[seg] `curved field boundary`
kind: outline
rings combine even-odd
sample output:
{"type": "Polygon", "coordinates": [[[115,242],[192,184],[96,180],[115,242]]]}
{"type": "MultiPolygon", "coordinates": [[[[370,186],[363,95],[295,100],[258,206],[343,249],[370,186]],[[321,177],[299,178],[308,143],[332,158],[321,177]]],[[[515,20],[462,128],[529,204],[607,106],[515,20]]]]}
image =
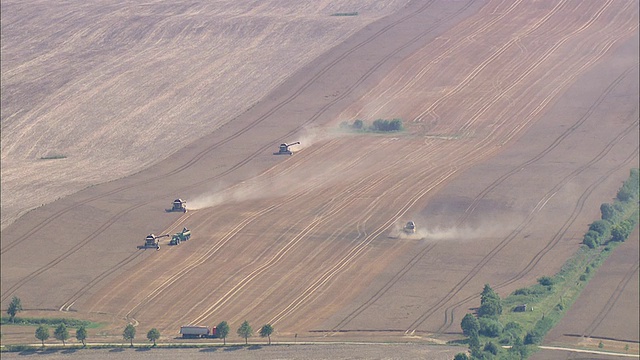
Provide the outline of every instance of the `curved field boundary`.
{"type": "MultiPolygon", "coordinates": [[[[86,199],[56,213],[44,220],[15,241],[0,249],[0,254],[3,254],[30,237],[45,226],[76,207],[141,185],[164,179],[168,176],[176,175],[188,169],[212,151],[237,138],[262,122],[278,110],[291,102],[323,75],[355,51],[374,40],[392,28],[426,10],[435,0],[431,0],[413,13],[407,15],[381,29],[339,56],[314,75],[288,97],[240,130],[224,139],[210,145],[198,153],[187,162],[168,172],[149,179],[145,179],[138,183],[119,187],[110,191],[86,199]]],[[[339,97],[333,100],[302,125],[289,132],[287,135],[291,135],[298,131],[321,115],[329,107],[348,95],[354,88],[362,82],[397,52],[408,47],[420,38],[413,38],[406,44],[396,49],[385,57],[373,67],[353,86],[339,97]]],[[[248,162],[260,153],[264,152],[269,146],[265,146],[229,170],[234,170],[248,162]]]]}
{"type": "MultiPolygon", "coordinates": [[[[536,157],[527,162],[522,166],[517,167],[517,170],[514,170],[506,175],[502,177],[495,182],[487,189],[481,193],[479,197],[477,197],[471,205],[476,204],[485,196],[489,193],[489,191],[496,187],[502,182],[512,175],[518,172],[525,165],[529,165],[540,159],[554,148],[566,137],[581,124],[586,120],[586,115],[585,117],[571,128],[565,132],[564,136],[559,137],[561,138],[556,139],[556,142],[536,157]]],[[[474,273],[480,270],[480,268],[491,258],[487,258],[487,261],[481,263],[479,268],[474,268],[471,273],[474,273]]],[[[340,326],[345,326],[345,321],[349,322],[348,317],[352,316],[354,314],[350,314],[347,318],[343,319],[339,324],[343,324],[340,326]]],[[[623,73],[618,79],[615,83],[617,84],[617,83],[621,81],[624,75],[623,73]]],[[[592,112],[595,107],[595,104],[590,110],[589,114],[592,112]]],[[[550,50],[543,58],[543,59],[549,56],[550,50]]],[[[610,92],[613,87],[613,85],[612,85],[606,93],[610,92]]],[[[364,310],[364,308],[368,307],[369,306],[365,306],[365,307],[359,310],[360,312],[364,310]]],[[[551,97],[552,96],[547,96],[547,102],[551,97]]],[[[534,64],[530,69],[538,65],[534,64]]],[[[580,69],[581,71],[586,65],[586,64],[580,69]]],[[[467,283],[469,281],[465,281],[463,285],[467,283]]],[[[556,45],[552,50],[558,47],[556,45]]],[[[601,98],[598,103],[602,101],[602,98],[601,98]]],[[[370,303],[371,299],[366,303],[370,303]]],[[[564,82],[566,83],[568,80],[564,82]]],[[[462,286],[460,286],[461,290],[462,286]]],[[[630,71],[631,69],[627,70],[630,71]]],[[[410,330],[407,331],[411,331],[411,328],[410,330]]],[[[521,76],[520,79],[522,78],[521,76]]]]}
{"type": "MultiPolygon", "coordinates": [[[[539,211],[544,204],[564,185],[572,178],[584,171],[594,163],[602,158],[613,146],[617,142],[627,135],[629,130],[637,125],[633,124],[620,134],[606,146],[607,147],[598,154],[595,159],[573,172],[571,176],[564,179],[542,198],[536,207],[517,228],[494,248],[435,306],[418,318],[409,328],[407,332],[415,331],[419,325],[432,315],[461,290],[494,256],[512,241],[513,241],[526,225],[531,222],[534,214],[539,211]]],[[[567,137],[586,121],[600,104],[633,68],[632,66],[626,70],[611,83],[589,109],[574,125],[569,128],[551,144],[536,156],[519,166],[516,166],[510,171],[496,180],[484,190],[476,198],[472,204],[478,204],[488,193],[510,177],[520,171],[523,167],[531,165],[541,159],[555,148],[567,137]]],[[[447,317],[445,310],[445,323],[437,330],[440,332],[452,324],[453,320],[453,315],[447,317]]],[[[477,296],[478,295],[474,295],[451,306],[450,308],[454,308],[477,296]]],[[[522,273],[518,279],[523,277],[526,274],[522,273]]],[[[598,184],[606,179],[599,179],[598,184]]],[[[551,247],[548,248],[545,253],[549,251],[551,247]]],[[[592,188],[589,193],[594,190],[592,188]]]]}
{"type": "MultiPolygon", "coordinates": [[[[586,200],[596,188],[596,187],[609,178],[612,174],[608,174],[598,179],[585,190],[576,204],[572,213],[563,226],[546,246],[530,262],[527,266],[512,278],[495,286],[494,289],[500,289],[521,279],[531,271],[544,255],[548,253],[556,245],[566,232],[567,228],[573,223],[582,209],[586,200]]],[[[469,301],[480,296],[480,291],[463,299],[453,304],[445,310],[445,319],[443,324],[436,332],[441,333],[453,325],[455,318],[454,312],[456,308],[469,301]]],[[[637,156],[638,148],[627,157],[626,161],[617,166],[614,170],[619,170],[623,168],[637,156]]],[[[509,239],[513,239],[519,232],[509,236],[509,239]]]]}
{"type": "MultiPolygon", "coordinates": [[[[52,215],[35,226],[24,235],[1,249],[0,254],[9,251],[28,239],[58,218],[81,205],[142,185],[146,186],[152,182],[165,179],[167,176],[176,175],[192,166],[209,153],[245,133],[262,122],[278,110],[291,102],[319,78],[330,70],[349,55],[399,24],[427,10],[434,0],[424,4],[414,12],[403,17],[384,27],[366,39],[345,52],[327,65],[293,93],[261,116],[237,132],[222,140],[211,145],[197,154],[189,161],[173,170],[166,173],[134,184],[122,186],[104,193],[91,197],[59,211],[52,215]]],[[[428,34],[440,24],[436,23],[389,53],[373,66],[344,92],[320,109],[308,120],[287,134],[289,136],[294,134],[318,118],[332,106],[352,93],[354,89],[362,83],[398,52],[409,47],[428,34]]],[[[72,254],[127,213],[154,201],[150,200],[133,206],[114,216],[106,223],[99,227],[92,235],[81,242],[82,246],[76,246],[12,286],[5,296],[0,300],[5,301],[9,292],[13,292],[30,280],[57,264],[72,254]]],[[[197,183],[191,187],[216,179],[228,174],[246,164],[259,155],[265,152],[271,145],[266,145],[222,173],[197,183]]],[[[472,2],[468,3],[448,18],[441,20],[441,22],[457,16],[470,7],[472,2]]]]}

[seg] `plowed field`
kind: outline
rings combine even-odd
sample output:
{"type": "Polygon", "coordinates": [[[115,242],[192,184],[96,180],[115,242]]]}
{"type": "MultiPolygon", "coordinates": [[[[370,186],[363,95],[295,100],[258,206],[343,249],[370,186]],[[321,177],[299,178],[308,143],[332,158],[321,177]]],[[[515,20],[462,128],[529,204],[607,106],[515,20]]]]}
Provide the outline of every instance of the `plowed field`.
{"type": "MultiPolygon", "coordinates": [[[[321,21],[362,21],[347,28],[352,36],[311,44],[310,60],[288,65],[272,59],[261,72],[282,65],[273,84],[233,90],[247,96],[235,107],[249,109],[232,119],[233,109],[211,113],[218,98],[211,68],[164,84],[170,91],[156,92],[160,84],[140,83],[140,99],[133,105],[117,79],[98,81],[97,73],[77,88],[60,85],[78,97],[110,88],[122,98],[107,96],[96,104],[124,101],[144,123],[122,119],[95,125],[93,150],[70,146],[68,161],[98,178],[119,160],[118,151],[126,152],[142,170],[132,175],[79,191],[25,214],[2,231],[2,307],[18,294],[29,313],[96,319],[110,324],[91,335],[105,340],[120,338],[124,324],[132,321],[142,334],[154,326],[167,338],[174,338],[182,324],[214,325],[225,319],[235,330],[245,319],[255,326],[272,323],[279,339],[401,340],[446,339],[460,332],[459,319],[479,303],[479,293],[487,282],[502,295],[535,282],[536,277],[553,274],[578,247],[587,225],[599,216],[599,204],[609,201],[638,161],[638,4],[633,1],[433,1],[403,2],[369,9],[383,18],[330,17],[321,21]],[[171,112],[220,119],[193,127],[176,119],[179,128],[205,135],[194,143],[153,122],[156,112],[170,116],[171,112]],[[402,118],[405,131],[390,134],[346,131],[339,126],[343,121],[402,118]],[[162,240],[161,249],[137,249],[148,233],[171,234],[187,226],[193,238],[175,247],[162,240]],[[90,158],[108,136],[115,142],[106,163],[90,158]],[[292,156],[273,156],[280,142],[302,141],[292,156]],[[164,211],[177,196],[187,200],[189,213],[168,213],[164,211]],[[176,85],[186,91],[177,109],[158,107],[174,97],[176,85]],[[399,236],[398,228],[411,219],[418,226],[415,236],[399,236]],[[156,153],[145,151],[150,142],[136,141],[150,127],[156,153]],[[164,147],[175,147],[176,151],[157,163],[164,147]]],[[[27,128],[32,121],[14,111],[20,121],[3,127],[3,179],[5,159],[33,144],[29,138],[5,145],[5,133],[27,128]]],[[[162,31],[145,32],[139,49],[162,55],[162,31]]],[[[175,71],[184,72],[204,61],[196,47],[180,56],[175,71]]],[[[56,118],[60,114],[81,115],[71,100],[41,115],[56,118]]],[[[140,76],[137,66],[114,59],[102,72],[117,64],[140,76]]],[[[246,19],[262,19],[260,7],[244,12],[246,19]]],[[[201,12],[182,8],[183,19],[197,19],[201,12]]],[[[345,1],[342,8],[356,9],[368,2],[345,1]]],[[[237,82],[249,81],[251,72],[240,71],[237,82]]],[[[241,29],[231,23],[231,34],[242,38],[241,29]]],[[[33,337],[18,330],[8,338],[33,337]]],[[[165,67],[149,62],[145,66],[160,72],[165,67]]],[[[290,14],[311,11],[303,6],[290,14]]]]}

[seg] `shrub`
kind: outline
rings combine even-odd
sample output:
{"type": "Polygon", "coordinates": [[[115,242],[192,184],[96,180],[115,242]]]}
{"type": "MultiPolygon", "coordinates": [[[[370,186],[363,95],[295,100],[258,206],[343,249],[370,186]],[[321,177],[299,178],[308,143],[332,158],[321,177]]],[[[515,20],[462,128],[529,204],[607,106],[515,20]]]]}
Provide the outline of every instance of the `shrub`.
{"type": "Polygon", "coordinates": [[[390,121],[382,119],[378,119],[373,122],[370,128],[373,131],[389,132],[394,131],[398,131],[402,130],[402,123],[400,119],[394,119],[390,121]]]}
{"type": "Polygon", "coordinates": [[[617,212],[612,204],[607,203],[603,203],[600,208],[601,214],[601,219],[613,222],[615,219],[617,212]]]}
{"type": "Polygon", "coordinates": [[[483,350],[486,352],[489,352],[494,355],[497,355],[499,350],[498,351],[498,346],[494,343],[490,341],[486,343],[483,350]]]}
{"type": "Polygon", "coordinates": [[[540,285],[547,286],[551,286],[554,284],[554,280],[552,277],[548,276],[543,276],[537,279],[537,280],[540,285]]]}
{"type": "Polygon", "coordinates": [[[598,220],[589,225],[589,229],[590,231],[594,231],[598,233],[600,236],[600,238],[605,236],[608,233],[609,229],[610,223],[604,220],[598,220]]]}
{"type": "Polygon", "coordinates": [[[581,274],[579,278],[580,281],[586,281],[587,278],[585,274],[581,274]]]}
{"type": "Polygon", "coordinates": [[[553,321],[548,317],[541,319],[537,321],[534,327],[531,331],[527,333],[524,340],[524,344],[539,344],[543,339],[546,333],[550,330],[553,325],[553,321]]]}
{"type": "Polygon", "coordinates": [[[494,338],[499,336],[502,333],[503,329],[502,325],[498,321],[488,318],[480,318],[479,322],[480,328],[479,333],[485,336],[494,338]]]}
{"type": "Polygon", "coordinates": [[[480,326],[478,320],[471,314],[466,314],[463,318],[461,322],[461,327],[465,336],[471,336],[478,333],[480,326]]]}
{"type": "Polygon", "coordinates": [[[591,230],[589,230],[585,235],[583,241],[584,244],[588,246],[592,249],[596,247],[600,244],[601,240],[600,242],[601,237],[599,233],[595,231],[591,230]]]}

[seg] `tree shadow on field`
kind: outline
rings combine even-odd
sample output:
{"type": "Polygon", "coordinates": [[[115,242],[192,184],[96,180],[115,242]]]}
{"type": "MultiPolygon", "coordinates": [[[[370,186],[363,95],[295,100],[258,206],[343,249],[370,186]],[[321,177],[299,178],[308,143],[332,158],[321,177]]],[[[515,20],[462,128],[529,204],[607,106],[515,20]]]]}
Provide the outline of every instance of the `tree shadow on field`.
{"type": "Polygon", "coordinates": [[[60,350],[58,349],[45,349],[39,352],[38,353],[38,354],[43,355],[51,355],[56,353],[60,350]]]}
{"type": "Polygon", "coordinates": [[[252,345],[248,347],[248,350],[258,350],[262,348],[262,345],[252,345]]]}
{"type": "Polygon", "coordinates": [[[150,347],[139,347],[141,348],[136,348],[136,351],[140,352],[144,352],[149,351],[153,348],[150,347]]]}
{"type": "Polygon", "coordinates": [[[224,348],[224,351],[234,351],[239,350],[243,348],[243,346],[229,346],[224,348]]]}
{"type": "Polygon", "coordinates": [[[108,351],[111,352],[121,352],[125,351],[125,349],[120,347],[116,348],[114,348],[108,351]]]}
{"type": "Polygon", "coordinates": [[[218,348],[216,347],[207,347],[209,348],[204,348],[199,351],[201,352],[214,352],[218,351],[218,348]]]}
{"type": "Polygon", "coordinates": [[[76,352],[78,350],[76,349],[67,349],[60,352],[63,354],[72,354],[76,352]]]}

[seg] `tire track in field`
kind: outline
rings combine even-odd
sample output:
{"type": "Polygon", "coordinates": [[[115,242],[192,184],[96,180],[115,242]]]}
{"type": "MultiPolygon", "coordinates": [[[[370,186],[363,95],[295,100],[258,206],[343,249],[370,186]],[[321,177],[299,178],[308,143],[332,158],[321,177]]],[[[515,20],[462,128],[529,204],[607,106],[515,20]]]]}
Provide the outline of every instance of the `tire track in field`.
{"type": "MultiPolygon", "coordinates": [[[[340,62],[348,56],[363,47],[401,23],[425,11],[436,0],[431,0],[415,11],[387,25],[366,39],[349,49],[329,63],[286,98],[259,117],[235,133],[226,138],[212,144],[198,153],[187,162],[168,172],[130,185],[126,185],[86,199],[59,211],[45,219],[18,239],[0,249],[0,255],[10,250],[33,235],[58,218],[81,205],[142,185],[147,185],[153,182],[164,179],[168,176],[176,175],[186,170],[216,149],[239,137],[261,123],[280,109],[294,100],[303,92],[318,80],[323,75],[327,73],[340,62]]],[[[372,67],[345,92],[328,103],[311,118],[287,134],[288,137],[301,130],[307,125],[316,119],[330,107],[347,96],[359,85],[367,79],[371,74],[385,63],[396,53],[408,47],[430,32],[432,28],[413,38],[388,54],[372,67]]],[[[271,144],[264,146],[239,163],[227,170],[224,174],[234,171],[271,147],[271,144]]],[[[470,6],[470,2],[464,7],[454,15],[460,14],[470,6]]],[[[223,174],[207,179],[209,180],[218,178],[223,174]]]]}
{"type": "MultiPolygon", "coordinates": [[[[346,318],[342,320],[337,327],[338,328],[342,327],[339,325],[342,324],[342,326],[347,325],[341,323],[345,321],[349,322],[353,319],[349,319],[349,320],[346,318]]],[[[529,72],[536,66],[537,66],[538,63],[531,65],[529,69],[530,69],[529,72]]],[[[361,312],[365,310],[368,305],[360,311],[361,312]]],[[[499,93],[499,95],[495,97],[496,99],[500,97],[501,96],[499,93]]],[[[541,26],[541,24],[539,21],[537,26],[541,26]]],[[[551,16],[547,16],[546,19],[547,19],[551,16]]],[[[504,90],[505,93],[508,90],[504,90]]],[[[513,87],[514,85],[510,86],[513,87]]],[[[519,77],[522,78],[522,77],[523,76],[519,77]]],[[[348,318],[350,316],[349,314],[348,318]]],[[[389,286],[390,287],[392,284],[389,286]]],[[[380,296],[382,295],[381,293],[380,296]]],[[[486,110],[486,107],[485,108],[486,110]]],[[[477,113],[476,114],[477,116],[477,113]]]]}
{"type": "Polygon", "coordinates": [[[581,335],[583,337],[592,337],[592,334],[596,331],[598,327],[607,316],[609,313],[615,306],[620,297],[623,293],[628,284],[633,278],[638,271],[640,263],[636,262],[625,275],[621,281],[618,284],[612,295],[610,296],[605,305],[600,311],[597,315],[593,322],[589,325],[581,335]]]}
{"type": "MultiPolygon", "coordinates": [[[[247,269],[257,263],[257,261],[264,258],[270,249],[265,249],[262,253],[249,263],[238,269],[206,296],[200,296],[203,298],[199,302],[191,307],[195,308],[211,298],[228,284],[233,279],[247,269]]],[[[376,182],[382,181],[382,179],[378,180],[370,180],[371,177],[361,178],[359,182],[351,186],[353,193],[350,197],[357,198],[357,192],[366,190],[369,187],[374,186],[376,182]]],[[[289,228],[277,239],[282,239],[285,235],[289,231],[305,219],[300,219],[293,225],[289,224],[285,226],[289,219],[281,218],[273,224],[271,228],[281,229],[285,227],[289,228]]],[[[335,211],[336,203],[332,200],[321,207],[317,212],[324,213],[331,213],[335,211]]],[[[287,167],[282,173],[288,172],[297,167],[309,157],[309,153],[305,153],[302,159],[296,156],[296,162],[292,165],[287,167]]],[[[343,164],[342,167],[347,168],[353,166],[365,156],[362,156],[351,158],[351,161],[343,164]]],[[[305,187],[305,190],[291,199],[291,202],[298,199],[303,195],[311,191],[305,187]]],[[[313,219],[316,221],[324,220],[325,215],[318,215],[313,219]]],[[[322,188],[323,184],[320,179],[317,188],[322,188]]],[[[194,290],[189,292],[190,295],[196,290],[197,286],[194,286],[194,290]]],[[[329,143],[326,147],[331,150],[332,146],[329,143]]],[[[178,320],[185,320],[187,314],[178,320]]],[[[188,299],[190,296],[184,296],[183,299],[188,299]]],[[[232,236],[238,235],[236,231],[232,236]]]]}
{"type": "MultiPolygon", "coordinates": [[[[501,283],[496,285],[494,289],[498,290],[518,281],[528,274],[539,262],[563,237],[568,229],[574,222],[583,209],[584,204],[588,198],[599,185],[610,177],[613,172],[621,169],[626,166],[638,154],[639,147],[627,157],[627,159],[609,173],[599,178],[586,189],[578,200],[570,216],[564,223],[560,230],[554,236],[536,255],[520,272],[510,279],[501,283]]],[[[454,313],[456,309],[465,303],[477,297],[481,294],[478,292],[463,299],[453,304],[445,310],[445,319],[444,323],[436,332],[441,333],[453,325],[455,318],[454,313]]],[[[596,160],[582,168],[577,170],[575,176],[570,177],[556,186],[557,190],[580,173],[584,171],[597,162],[609,152],[610,148],[604,150],[599,155],[599,159],[596,160]]],[[[513,234],[513,237],[517,236],[520,232],[513,234]]]]}
{"type": "MultiPolygon", "coordinates": [[[[77,291],[67,300],[63,304],[59,309],[59,311],[68,312],[75,303],[79,299],[88,291],[100,282],[116,271],[130,263],[144,253],[146,249],[139,249],[143,251],[136,251],[112,267],[104,271],[77,291]]],[[[172,233],[175,228],[189,218],[190,214],[182,216],[178,219],[169,227],[161,233],[172,233]]]]}
{"type": "MultiPolygon", "coordinates": [[[[155,288],[149,296],[135,306],[129,313],[135,315],[136,309],[152,300],[176,281],[183,276],[209,258],[214,255],[217,250],[223,246],[217,242],[215,252],[206,252],[206,258],[200,257],[194,261],[189,262],[189,259],[185,260],[179,267],[181,270],[169,279],[155,288]]],[[[306,188],[304,190],[290,196],[276,205],[272,205],[266,209],[261,210],[251,218],[252,221],[270,212],[288,204],[298,199],[306,193],[310,189],[306,188]]],[[[246,226],[241,227],[237,227],[225,234],[222,238],[231,239],[246,226]]],[[[351,166],[362,158],[362,157],[350,159],[352,160],[342,166],[346,167],[351,166]]],[[[315,187],[319,188],[323,186],[321,179],[317,179],[315,187]]],[[[368,178],[362,178],[358,184],[361,186],[366,182],[368,178]]],[[[284,170],[285,173],[298,166],[294,165],[293,167],[289,167],[284,170]]],[[[303,158],[311,157],[309,153],[305,153],[303,158]]],[[[314,149],[312,153],[320,151],[319,147],[318,149],[314,149]]],[[[329,144],[322,147],[330,148],[329,144]]]]}
{"type": "MultiPolygon", "coordinates": [[[[319,226],[330,221],[349,205],[360,198],[361,194],[366,192],[381,184],[386,180],[390,178],[392,173],[389,169],[401,162],[398,160],[393,163],[389,164],[383,169],[379,169],[375,172],[363,178],[351,185],[341,193],[349,194],[340,198],[340,202],[332,205],[327,214],[314,218],[313,222],[294,237],[296,243],[309,234],[319,226]]],[[[216,311],[246,286],[252,280],[276,264],[281,259],[284,254],[280,255],[283,251],[288,252],[290,249],[286,246],[282,249],[266,263],[262,265],[259,269],[255,270],[244,278],[233,288],[224,295],[218,298],[218,301],[197,317],[190,322],[195,323],[202,321],[216,311]]],[[[414,149],[413,153],[417,154],[420,153],[420,149],[414,149]]],[[[221,285],[211,293],[215,293],[221,285]]],[[[363,155],[357,159],[363,158],[363,155]]],[[[319,247],[315,250],[319,251],[319,247]]]]}
{"type": "Polygon", "coordinates": [[[337,332],[341,330],[380,298],[392,287],[427,254],[435,247],[435,244],[429,244],[418,252],[411,260],[404,265],[402,269],[398,272],[372,296],[360,306],[350,313],[342,320],[337,324],[331,328],[330,332],[337,332]]]}
{"type": "MultiPolygon", "coordinates": [[[[384,27],[368,38],[346,51],[331,62],[299,88],[294,93],[249,124],[237,132],[220,141],[213,144],[195,155],[191,160],[171,171],[134,184],[122,186],[104,193],[91,197],[59,211],[41,222],[30,230],[24,235],[0,250],[0,254],[5,253],[29,238],[61,216],[82,205],[141,185],[145,185],[185,171],[211,152],[247,132],[262,122],[278,110],[294,100],[318,79],[349,55],[399,24],[425,11],[436,0],[431,0],[416,11],[407,15],[384,27]]],[[[439,23],[422,32],[386,55],[346,90],[315,113],[312,117],[290,132],[285,136],[291,136],[318,118],[331,107],[351,93],[371,75],[398,52],[409,47],[432,31],[439,23]]],[[[33,278],[59,263],[82,247],[74,246],[74,247],[35,272],[28,277],[20,280],[17,285],[11,287],[13,292],[33,278]]],[[[226,175],[236,170],[267,150],[271,145],[267,144],[240,162],[221,173],[184,189],[190,188],[226,175]]],[[[82,244],[86,244],[94,237],[103,232],[120,218],[133,210],[155,201],[151,200],[131,207],[117,214],[95,231],[90,238],[85,239],[82,244]]],[[[472,2],[468,2],[465,6],[441,22],[457,16],[470,7],[472,2]]]]}
{"type": "MultiPolygon", "coordinates": [[[[461,280],[434,306],[420,316],[407,328],[407,333],[414,332],[417,328],[421,324],[449,301],[468,283],[474,278],[477,274],[492,258],[515,238],[532,219],[533,215],[540,210],[540,205],[544,205],[555,192],[544,195],[547,200],[542,203],[540,201],[535,209],[527,217],[509,236],[504,239],[495,247],[461,280]]],[[[554,149],[565,139],[585,122],[602,102],[624,78],[626,74],[634,69],[631,66],[609,85],[584,115],[573,125],[536,156],[520,165],[515,167],[504,175],[500,177],[481,192],[475,199],[468,209],[474,209],[480,201],[490,192],[513,175],[517,173],[523,168],[537,162],[554,149]]],[[[466,210],[466,215],[458,225],[461,225],[467,219],[470,214],[470,210],[466,210]]],[[[445,324],[451,323],[451,320],[445,319],[445,324]]]]}

